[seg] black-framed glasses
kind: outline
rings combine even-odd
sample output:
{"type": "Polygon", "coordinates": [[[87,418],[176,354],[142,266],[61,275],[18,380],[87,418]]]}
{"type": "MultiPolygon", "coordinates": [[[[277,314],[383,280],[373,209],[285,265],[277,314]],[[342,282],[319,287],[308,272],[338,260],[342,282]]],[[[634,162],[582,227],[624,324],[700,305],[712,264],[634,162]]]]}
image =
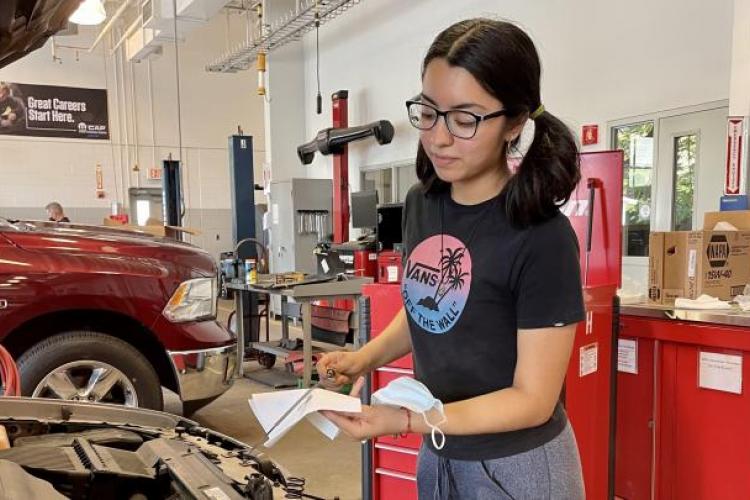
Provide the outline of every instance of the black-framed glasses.
{"type": "Polygon", "coordinates": [[[463,139],[470,139],[474,137],[476,133],[480,122],[493,118],[512,114],[510,110],[506,109],[499,110],[485,115],[479,115],[469,111],[463,110],[452,110],[442,111],[431,105],[417,100],[407,100],[406,104],[411,125],[420,130],[425,131],[434,128],[441,116],[444,117],[449,132],[455,137],[463,139]]]}

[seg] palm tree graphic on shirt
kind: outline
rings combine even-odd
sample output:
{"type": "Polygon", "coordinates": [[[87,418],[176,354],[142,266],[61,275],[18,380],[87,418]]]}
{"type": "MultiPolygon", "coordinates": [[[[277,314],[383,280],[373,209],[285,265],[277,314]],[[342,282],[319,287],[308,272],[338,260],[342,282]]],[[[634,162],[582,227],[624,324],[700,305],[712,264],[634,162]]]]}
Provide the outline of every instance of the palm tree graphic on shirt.
{"type": "Polygon", "coordinates": [[[417,304],[434,311],[439,311],[440,304],[447,295],[454,289],[461,289],[465,283],[465,278],[470,274],[462,271],[462,263],[466,250],[465,246],[464,247],[448,248],[441,250],[440,269],[440,280],[433,296],[428,296],[419,300],[417,304]]]}

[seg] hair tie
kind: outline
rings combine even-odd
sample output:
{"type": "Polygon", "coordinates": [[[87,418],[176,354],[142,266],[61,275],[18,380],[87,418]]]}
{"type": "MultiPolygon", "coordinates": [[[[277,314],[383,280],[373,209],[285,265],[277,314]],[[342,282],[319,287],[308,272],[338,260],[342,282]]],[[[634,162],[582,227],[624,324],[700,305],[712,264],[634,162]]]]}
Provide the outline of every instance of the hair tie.
{"type": "Polygon", "coordinates": [[[545,110],[544,104],[540,104],[538,108],[529,116],[533,120],[539,117],[545,110]]]}

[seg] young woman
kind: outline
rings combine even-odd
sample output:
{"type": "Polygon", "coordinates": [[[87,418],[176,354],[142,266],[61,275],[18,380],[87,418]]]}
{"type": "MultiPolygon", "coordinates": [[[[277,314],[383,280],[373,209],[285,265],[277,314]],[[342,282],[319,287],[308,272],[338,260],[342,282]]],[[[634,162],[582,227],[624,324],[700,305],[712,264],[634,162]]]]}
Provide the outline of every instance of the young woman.
{"type": "MultiPolygon", "coordinates": [[[[444,406],[444,420],[436,426],[445,436],[444,446],[427,435],[419,457],[418,482],[419,499],[436,498],[509,499],[584,498],[580,461],[574,436],[559,398],[572,348],[576,324],[584,318],[577,240],[567,218],[559,212],[580,179],[577,145],[569,130],[542,106],[540,94],[540,62],[532,40],[514,24],[488,19],[475,19],[458,22],[438,35],[423,61],[421,95],[406,103],[411,124],[421,131],[416,165],[420,183],[408,193],[404,210],[405,273],[402,284],[404,307],[383,333],[356,353],[333,352],[320,359],[319,373],[334,368],[338,383],[354,382],[359,376],[411,352],[415,363],[415,375],[444,406]]],[[[429,434],[440,416],[430,419],[402,408],[380,405],[363,407],[361,415],[325,413],[347,433],[358,439],[410,431],[429,434]]]]}

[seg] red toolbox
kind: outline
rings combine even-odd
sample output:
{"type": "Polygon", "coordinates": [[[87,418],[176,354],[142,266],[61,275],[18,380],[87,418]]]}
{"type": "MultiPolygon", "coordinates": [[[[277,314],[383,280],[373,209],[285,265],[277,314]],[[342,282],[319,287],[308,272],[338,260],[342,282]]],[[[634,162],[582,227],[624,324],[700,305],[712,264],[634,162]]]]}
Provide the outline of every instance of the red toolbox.
{"type": "MultiPolygon", "coordinates": [[[[403,436],[382,436],[375,439],[372,444],[371,491],[363,497],[381,500],[413,500],[417,498],[416,473],[418,451],[422,443],[422,436],[418,434],[410,434],[403,436]]],[[[378,284],[363,286],[363,295],[370,297],[371,337],[376,337],[387,327],[402,307],[399,284],[378,284]]],[[[371,376],[371,391],[375,392],[401,376],[414,377],[412,355],[407,355],[383,367],[377,369],[371,376]]],[[[383,252],[398,255],[399,273],[400,280],[400,255],[396,252],[383,252]]],[[[383,261],[379,258],[379,264],[383,261]]]]}
{"type": "Polygon", "coordinates": [[[403,270],[402,265],[402,256],[400,252],[394,251],[383,251],[378,254],[378,275],[377,279],[379,283],[399,283],[401,282],[403,270]]]}

